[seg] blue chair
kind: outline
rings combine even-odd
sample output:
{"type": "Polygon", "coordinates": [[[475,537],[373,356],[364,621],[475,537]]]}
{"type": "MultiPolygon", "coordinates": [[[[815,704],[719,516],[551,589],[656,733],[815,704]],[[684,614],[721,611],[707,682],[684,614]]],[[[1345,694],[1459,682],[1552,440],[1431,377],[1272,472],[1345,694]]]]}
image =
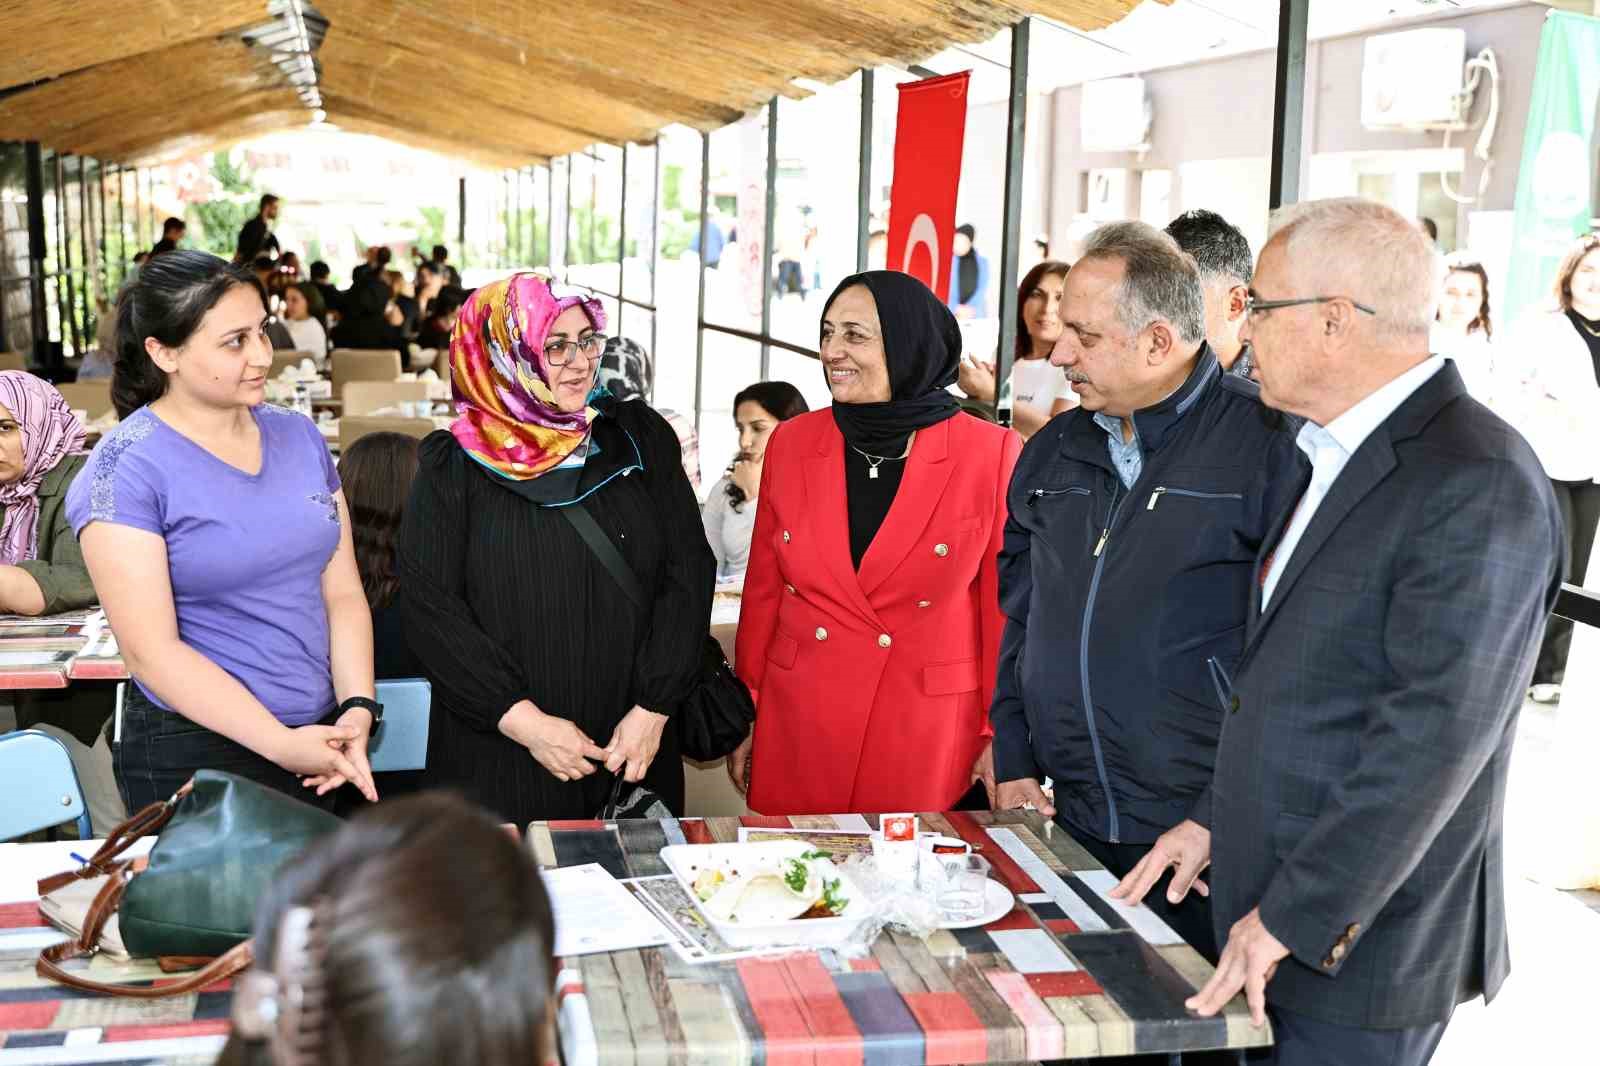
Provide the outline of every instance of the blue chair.
{"type": "Polygon", "coordinates": [[[29,729],[0,735],[0,840],[7,840],[76,820],[79,839],[92,839],[89,814],[76,773],[66,747],[57,739],[41,731],[29,729]]]}
{"type": "Polygon", "coordinates": [[[429,719],[431,700],[431,684],[421,679],[377,681],[375,698],[384,706],[384,721],[369,746],[368,755],[373,772],[420,770],[425,767],[429,732],[429,719]]]}

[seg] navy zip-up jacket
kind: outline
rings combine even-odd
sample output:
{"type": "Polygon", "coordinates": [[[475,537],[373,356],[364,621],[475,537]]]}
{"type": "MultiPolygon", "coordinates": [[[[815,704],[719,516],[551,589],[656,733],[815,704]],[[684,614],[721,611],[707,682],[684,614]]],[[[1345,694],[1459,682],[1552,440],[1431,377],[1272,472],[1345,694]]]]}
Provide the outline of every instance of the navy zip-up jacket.
{"type": "Polygon", "coordinates": [[[1294,505],[1308,469],[1285,416],[1260,404],[1254,383],[1223,375],[1210,346],[1203,346],[1195,368],[1176,394],[1133,415],[1143,452],[1143,468],[1132,489],[1125,488],[1110,459],[1106,432],[1082,408],[1054,418],[1025,445],[1014,471],[999,569],[1000,604],[1006,617],[991,715],[997,780],[1052,777],[1059,821],[1105,842],[1148,843],[1185,818],[1211,778],[1221,724],[1218,678],[1229,673],[1241,652],[1257,552],[1278,513],[1294,505]]]}

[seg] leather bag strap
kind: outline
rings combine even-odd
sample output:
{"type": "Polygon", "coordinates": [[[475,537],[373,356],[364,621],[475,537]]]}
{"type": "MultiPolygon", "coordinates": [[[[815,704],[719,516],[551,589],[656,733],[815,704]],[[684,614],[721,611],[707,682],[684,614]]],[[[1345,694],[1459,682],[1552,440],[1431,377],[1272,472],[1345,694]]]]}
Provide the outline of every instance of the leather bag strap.
{"type": "Polygon", "coordinates": [[[77,880],[82,880],[111,873],[122,853],[143,836],[159,832],[172,818],[176,805],[175,798],[150,804],[117,827],[87,863],[77,869],[38,880],[37,892],[41,898],[77,880]]]}

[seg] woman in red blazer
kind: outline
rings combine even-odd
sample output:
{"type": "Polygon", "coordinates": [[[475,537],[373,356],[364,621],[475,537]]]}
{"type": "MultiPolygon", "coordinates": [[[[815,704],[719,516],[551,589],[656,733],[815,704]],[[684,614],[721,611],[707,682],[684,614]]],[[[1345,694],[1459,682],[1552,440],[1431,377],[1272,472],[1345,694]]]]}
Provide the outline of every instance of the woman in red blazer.
{"type": "Polygon", "coordinates": [[[786,421],[769,439],[736,644],[736,669],[757,699],[753,736],[729,759],[729,772],[756,811],[769,814],[950,810],[980,780],[993,800],[988,715],[1003,620],[997,598],[996,559],[1006,515],[1006,491],[1021,442],[1015,434],[962,413],[946,387],[955,381],[962,340],[954,315],[920,281],[899,272],[873,271],[847,278],[828,300],[821,328],[820,354],[834,406],[786,421]]]}

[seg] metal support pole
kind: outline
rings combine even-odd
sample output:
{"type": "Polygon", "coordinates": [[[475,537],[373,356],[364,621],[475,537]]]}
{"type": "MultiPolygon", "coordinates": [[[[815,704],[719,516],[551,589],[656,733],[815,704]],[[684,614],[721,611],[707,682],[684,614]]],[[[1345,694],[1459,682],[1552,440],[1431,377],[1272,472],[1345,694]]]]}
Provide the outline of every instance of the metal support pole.
{"type": "Polygon", "coordinates": [[[1004,193],[1004,208],[999,279],[999,338],[996,362],[996,385],[995,408],[997,421],[1007,424],[1000,410],[1000,398],[1014,362],[1016,343],[1017,291],[1017,271],[1020,246],[1021,210],[1026,122],[1029,45],[1031,20],[1025,17],[1012,28],[1010,83],[1004,193]]]}
{"type": "Polygon", "coordinates": [[[30,305],[30,324],[34,366],[44,366],[48,358],[48,319],[45,298],[46,219],[44,209],[44,182],[41,145],[36,141],[28,141],[24,145],[30,305]]]}
{"type": "Polygon", "coordinates": [[[152,247],[159,238],[160,232],[154,195],[154,188],[153,171],[146,167],[144,172],[146,181],[146,192],[145,199],[149,212],[145,243],[152,247]]]}
{"type": "Polygon", "coordinates": [[[867,271],[870,235],[873,144],[875,71],[864,66],[860,71],[860,118],[858,168],[858,183],[856,272],[867,271]]]}
{"type": "Polygon", "coordinates": [[[109,246],[107,239],[108,219],[107,221],[106,166],[103,161],[97,161],[98,169],[99,216],[97,229],[99,252],[98,272],[100,280],[101,293],[110,294],[108,258],[109,246]]]}
{"type": "Polygon", "coordinates": [[[1311,0],[1280,0],[1278,27],[1269,207],[1274,210],[1299,199],[1300,172],[1303,149],[1302,140],[1304,113],[1308,14],[1311,0]]]}
{"type": "Polygon", "coordinates": [[[125,168],[119,164],[117,171],[118,190],[117,195],[118,245],[118,277],[119,285],[126,275],[130,258],[127,252],[127,241],[125,203],[126,195],[125,168]]]}
{"type": "Polygon", "coordinates": [[[590,156],[589,161],[591,184],[589,205],[590,209],[587,243],[588,262],[592,264],[598,262],[598,253],[596,243],[598,216],[598,167],[599,161],[597,156],[590,156]]]}
{"type": "Polygon", "coordinates": [[[625,141],[622,146],[621,173],[621,193],[619,210],[618,265],[619,272],[617,290],[619,303],[618,308],[619,329],[624,310],[626,274],[625,264],[626,254],[628,185],[628,155],[629,143],[625,141]]]}
{"type": "Polygon", "coordinates": [[[706,313],[706,255],[709,220],[710,145],[708,133],[702,132],[699,217],[700,221],[697,263],[697,303],[694,390],[694,423],[697,434],[700,428],[702,409],[705,329],[703,325],[706,313]]]}
{"type": "MultiPolygon", "coordinates": [[[[649,301],[653,307],[657,305],[657,277],[659,253],[661,186],[662,188],[661,143],[659,135],[653,145],[652,207],[651,211],[649,269],[649,301]]],[[[659,311],[652,311],[651,316],[650,330],[651,336],[651,353],[657,356],[659,311]]],[[[654,382],[652,382],[652,403],[654,400],[654,382]]]]}
{"type": "Polygon", "coordinates": [[[458,226],[457,249],[458,261],[463,261],[466,253],[467,208],[467,184],[466,179],[464,175],[458,179],[458,226]]]}
{"type": "Polygon", "coordinates": [[[79,318],[75,323],[75,355],[84,355],[87,328],[93,312],[91,294],[93,280],[90,260],[92,216],[87,186],[88,157],[78,156],[79,239],[81,272],[79,290],[79,318]]]}
{"type": "MultiPolygon", "coordinates": [[[[777,164],[778,100],[775,95],[768,103],[767,149],[764,212],[764,238],[762,260],[762,306],[760,320],[760,331],[763,338],[771,337],[771,311],[774,292],[773,273],[776,211],[775,192],[777,164]]],[[[771,345],[763,340],[760,353],[759,380],[769,380],[771,345]]]]}
{"type": "Polygon", "coordinates": [[[563,230],[564,234],[563,249],[562,278],[567,276],[567,267],[573,258],[570,250],[572,246],[572,180],[573,156],[569,154],[566,158],[565,175],[565,212],[563,220],[563,230]]]}

